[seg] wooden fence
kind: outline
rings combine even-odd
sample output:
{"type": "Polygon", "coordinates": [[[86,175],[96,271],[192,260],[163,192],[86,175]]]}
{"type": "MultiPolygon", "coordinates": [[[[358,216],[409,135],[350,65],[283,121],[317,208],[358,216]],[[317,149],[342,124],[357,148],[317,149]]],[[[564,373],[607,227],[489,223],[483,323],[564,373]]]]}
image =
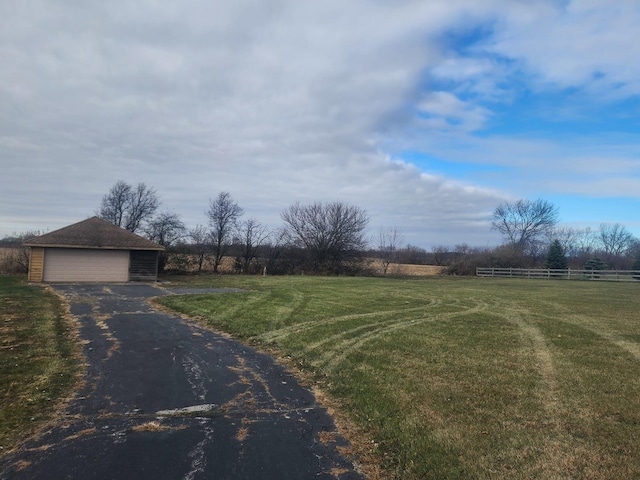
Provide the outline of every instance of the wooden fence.
{"type": "Polygon", "coordinates": [[[622,270],[588,270],[566,269],[539,269],[507,268],[476,267],[476,275],[479,277],[522,278],[537,279],[554,279],[577,280],[610,281],[640,281],[640,271],[622,270]]]}

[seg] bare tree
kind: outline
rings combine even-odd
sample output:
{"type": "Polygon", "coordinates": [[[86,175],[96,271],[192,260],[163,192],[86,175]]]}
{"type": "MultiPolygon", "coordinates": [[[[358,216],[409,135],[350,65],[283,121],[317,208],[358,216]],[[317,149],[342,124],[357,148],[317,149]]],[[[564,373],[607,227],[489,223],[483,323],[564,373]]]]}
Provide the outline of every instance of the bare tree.
{"type": "Polygon", "coordinates": [[[428,264],[428,253],[424,248],[416,246],[409,244],[408,243],[405,247],[398,250],[397,259],[398,257],[398,263],[411,264],[428,264]]]}
{"type": "MultiPolygon", "coordinates": [[[[149,239],[163,246],[168,250],[180,239],[184,237],[186,231],[186,227],[177,214],[173,213],[165,212],[160,214],[147,224],[145,231],[149,239]]],[[[159,271],[163,272],[166,266],[169,252],[165,251],[160,253],[159,260],[159,271]]]]}
{"type": "Polygon", "coordinates": [[[143,182],[134,187],[121,180],[119,180],[102,199],[100,208],[97,215],[103,219],[127,230],[136,233],[143,228],[144,223],[150,220],[154,215],[160,204],[156,191],[152,188],[147,187],[143,182]]]}
{"type": "Polygon", "coordinates": [[[213,271],[218,273],[218,268],[231,243],[234,234],[237,228],[237,222],[243,213],[243,209],[234,201],[228,192],[221,192],[215,200],[210,200],[209,208],[206,213],[211,229],[211,240],[213,248],[213,271]]]}
{"type": "Polygon", "coordinates": [[[317,203],[306,205],[294,204],[281,213],[281,217],[285,223],[285,227],[293,244],[303,248],[307,251],[314,269],[319,270],[329,267],[337,268],[341,262],[355,258],[366,248],[367,243],[364,232],[369,220],[366,211],[358,207],[339,202],[326,203],[317,203]]]}
{"type": "Polygon", "coordinates": [[[122,227],[125,220],[125,216],[131,194],[131,186],[122,180],[116,181],[116,183],[102,199],[101,206],[98,215],[105,220],[118,226],[122,227]]]}
{"type": "Polygon", "coordinates": [[[576,244],[576,248],[580,255],[589,255],[593,253],[597,248],[598,240],[596,232],[589,227],[584,229],[578,230],[578,234],[576,244]]]}
{"type": "Polygon", "coordinates": [[[378,250],[381,256],[383,269],[383,275],[387,276],[388,269],[391,263],[397,262],[397,255],[402,239],[401,234],[398,228],[394,226],[389,228],[381,228],[379,232],[378,243],[378,250]]]}
{"type": "Polygon", "coordinates": [[[262,255],[266,262],[264,273],[270,272],[273,273],[286,273],[288,265],[286,258],[286,247],[288,235],[286,229],[282,227],[271,232],[267,241],[262,245],[261,250],[262,255]]]}
{"type": "Polygon", "coordinates": [[[581,234],[580,230],[570,227],[560,227],[558,228],[554,228],[549,231],[547,235],[547,244],[550,246],[557,240],[560,244],[564,253],[569,256],[575,256],[578,250],[577,245],[578,240],[581,234]]]}
{"type": "Polygon", "coordinates": [[[186,231],[186,227],[177,214],[167,212],[163,212],[150,221],[145,228],[145,232],[149,239],[167,248],[173,246],[177,241],[185,236],[186,231]]]}
{"type": "Polygon", "coordinates": [[[434,261],[435,265],[440,266],[444,264],[450,250],[448,247],[440,245],[441,246],[435,246],[431,249],[433,261],[434,261]]]}
{"type": "Polygon", "coordinates": [[[619,223],[613,224],[601,224],[599,230],[599,237],[604,253],[611,255],[620,256],[627,252],[633,243],[634,237],[624,226],[619,223]]]}
{"type": "Polygon", "coordinates": [[[160,202],[157,196],[155,189],[149,188],[143,183],[139,183],[135,188],[132,188],[125,228],[132,232],[136,232],[142,227],[144,222],[151,218],[159,207],[160,202]]]}
{"type": "Polygon", "coordinates": [[[472,248],[466,243],[462,243],[454,246],[454,252],[458,253],[458,254],[463,256],[466,255],[472,251],[472,248]]]}
{"type": "Polygon", "coordinates": [[[240,268],[242,273],[248,273],[251,262],[256,258],[259,249],[269,236],[267,228],[255,219],[251,218],[241,223],[238,232],[238,238],[241,250],[238,260],[240,268]]]}
{"type": "Polygon", "coordinates": [[[552,229],[547,239],[550,246],[555,239],[559,240],[569,262],[574,264],[582,266],[588,257],[590,257],[598,248],[599,240],[595,232],[589,227],[585,228],[560,227],[552,229]]]}
{"type": "Polygon", "coordinates": [[[189,230],[188,235],[192,242],[193,250],[197,258],[198,272],[201,272],[205,257],[209,250],[209,233],[206,227],[202,225],[197,225],[193,229],[189,230]]]}
{"type": "Polygon", "coordinates": [[[492,229],[499,231],[506,238],[508,243],[515,251],[523,253],[529,248],[536,245],[538,239],[545,236],[557,223],[558,212],[556,207],[550,202],[540,199],[533,201],[522,199],[512,203],[506,202],[495,208],[493,215],[492,229]]]}

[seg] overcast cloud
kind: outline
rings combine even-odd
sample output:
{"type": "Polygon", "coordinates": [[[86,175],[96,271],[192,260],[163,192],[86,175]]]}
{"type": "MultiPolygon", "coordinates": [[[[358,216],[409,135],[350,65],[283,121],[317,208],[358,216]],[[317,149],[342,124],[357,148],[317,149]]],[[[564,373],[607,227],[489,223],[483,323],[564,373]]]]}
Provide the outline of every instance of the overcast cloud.
{"type": "Polygon", "coordinates": [[[281,223],[279,213],[291,203],[338,200],[364,207],[371,215],[372,236],[379,227],[399,226],[407,242],[424,247],[462,243],[481,246],[498,241],[489,228],[491,211],[503,200],[525,197],[576,203],[615,196],[621,208],[606,217],[562,220],[575,223],[617,221],[638,229],[640,164],[638,133],[640,82],[639,41],[640,9],[636,0],[532,1],[319,1],[121,1],[99,2],[4,0],[0,5],[0,236],[29,229],[52,230],[94,215],[104,194],[118,179],[156,187],[165,209],[179,214],[190,227],[203,222],[209,199],[226,190],[252,217],[276,227],[281,223]]]}

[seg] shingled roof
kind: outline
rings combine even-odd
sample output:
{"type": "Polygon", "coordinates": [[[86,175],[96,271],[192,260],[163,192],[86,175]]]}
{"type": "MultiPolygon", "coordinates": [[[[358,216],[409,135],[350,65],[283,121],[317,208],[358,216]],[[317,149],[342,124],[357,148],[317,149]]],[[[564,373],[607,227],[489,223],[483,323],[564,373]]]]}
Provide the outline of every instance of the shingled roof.
{"type": "Polygon", "coordinates": [[[138,250],[164,250],[164,247],[151,241],[108,222],[95,216],[88,219],[32,239],[24,242],[24,246],[37,247],[80,248],[103,249],[138,250]]]}

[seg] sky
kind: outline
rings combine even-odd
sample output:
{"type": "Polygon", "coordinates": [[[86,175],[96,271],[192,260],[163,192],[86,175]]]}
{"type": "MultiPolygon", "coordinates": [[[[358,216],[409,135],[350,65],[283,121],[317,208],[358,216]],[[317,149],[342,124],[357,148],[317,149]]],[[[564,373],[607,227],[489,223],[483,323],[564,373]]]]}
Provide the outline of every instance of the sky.
{"type": "Polygon", "coordinates": [[[0,237],[30,230],[51,231],[95,215],[102,198],[118,180],[154,187],[162,201],[161,210],[178,214],[188,227],[206,223],[205,209],[220,192],[228,192],[250,217],[274,228],[282,225],[280,213],[291,204],[338,201],[364,208],[370,216],[368,234],[374,243],[380,229],[397,228],[404,243],[426,248],[466,244],[479,247],[496,245],[502,241],[491,228],[492,211],[503,202],[541,198],[557,205],[561,226],[596,229],[603,223],[619,223],[640,238],[640,3],[636,0],[322,0],[233,0],[137,1],[3,0],[0,4],[0,237]]]}

